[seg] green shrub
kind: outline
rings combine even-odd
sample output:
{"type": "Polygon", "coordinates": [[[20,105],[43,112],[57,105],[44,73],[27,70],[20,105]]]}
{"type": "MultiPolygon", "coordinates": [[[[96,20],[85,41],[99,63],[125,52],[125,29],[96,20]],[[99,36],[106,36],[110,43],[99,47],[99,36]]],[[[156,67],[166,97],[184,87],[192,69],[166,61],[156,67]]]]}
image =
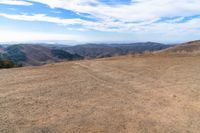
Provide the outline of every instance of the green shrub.
{"type": "Polygon", "coordinates": [[[3,68],[11,68],[18,67],[22,67],[22,64],[17,64],[10,60],[0,60],[0,69],[3,68]]]}
{"type": "Polygon", "coordinates": [[[9,60],[0,60],[0,68],[11,68],[15,67],[15,63],[9,60]]]}

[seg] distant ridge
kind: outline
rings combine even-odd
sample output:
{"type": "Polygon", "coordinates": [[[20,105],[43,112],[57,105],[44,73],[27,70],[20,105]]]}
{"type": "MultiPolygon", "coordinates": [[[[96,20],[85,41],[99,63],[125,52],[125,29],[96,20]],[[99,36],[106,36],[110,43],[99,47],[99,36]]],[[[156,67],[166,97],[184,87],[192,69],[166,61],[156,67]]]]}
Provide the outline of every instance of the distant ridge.
{"type": "Polygon", "coordinates": [[[2,46],[0,44],[0,53],[2,53],[4,51],[2,46]]]}
{"type": "Polygon", "coordinates": [[[95,44],[95,43],[72,46],[55,44],[56,45],[50,44],[26,44],[8,45],[4,45],[1,50],[0,55],[3,59],[9,59],[15,62],[16,63],[26,65],[41,65],[53,62],[68,61],[84,59],[84,58],[89,59],[108,57],[131,54],[142,53],[143,53],[147,51],[151,52],[154,51],[162,50],[167,48],[172,47],[172,45],[168,45],[152,42],[144,42],[139,43],[131,43],[125,44],[127,43],[115,44],[117,43],[109,44],[95,44]]]}
{"type": "Polygon", "coordinates": [[[142,53],[146,51],[151,51],[149,52],[156,51],[164,49],[171,47],[172,47],[172,45],[168,45],[152,42],[140,42],[138,43],[116,44],[117,43],[109,44],[90,44],[71,46],[73,47],[69,47],[63,48],[67,51],[71,53],[75,53],[85,57],[86,58],[95,58],[108,57],[116,55],[124,55],[129,54],[142,53]]]}
{"type": "Polygon", "coordinates": [[[56,62],[66,60],[75,60],[84,58],[76,54],[71,54],[63,50],[52,49],[48,47],[40,45],[24,44],[20,44],[18,45],[13,45],[9,46],[4,50],[4,54],[1,54],[1,56],[5,59],[9,59],[19,64],[28,65],[40,65],[52,62],[56,62]]]}

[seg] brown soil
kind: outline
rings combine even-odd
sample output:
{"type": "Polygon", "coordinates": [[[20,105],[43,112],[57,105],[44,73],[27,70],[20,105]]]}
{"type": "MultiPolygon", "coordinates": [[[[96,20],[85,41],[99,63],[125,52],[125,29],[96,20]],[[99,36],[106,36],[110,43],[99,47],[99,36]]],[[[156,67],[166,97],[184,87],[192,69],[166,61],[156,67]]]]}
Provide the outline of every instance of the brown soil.
{"type": "Polygon", "coordinates": [[[140,56],[136,57],[128,56],[87,61],[78,61],[45,65],[47,66],[21,68],[5,70],[0,70],[0,133],[200,133],[200,56],[163,56],[153,55],[151,56],[140,56]]]}

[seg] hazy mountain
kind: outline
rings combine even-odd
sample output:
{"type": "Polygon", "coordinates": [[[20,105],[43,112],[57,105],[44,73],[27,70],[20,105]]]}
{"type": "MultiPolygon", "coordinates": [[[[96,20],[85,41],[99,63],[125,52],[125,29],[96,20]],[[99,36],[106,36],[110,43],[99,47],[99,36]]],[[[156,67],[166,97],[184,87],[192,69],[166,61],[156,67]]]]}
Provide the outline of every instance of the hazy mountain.
{"type": "Polygon", "coordinates": [[[4,51],[3,46],[0,45],[0,53],[4,51]]]}
{"type": "Polygon", "coordinates": [[[71,53],[75,53],[85,57],[88,58],[104,57],[108,56],[119,55],[124,55],[130,53],[142,53],[146,51],[155,51],[165,49],[170,47],[173,45],[166,45],[158,43],[151,42],[148,42],[144,43],[139,43],[121,44],[92,44],[78,45],[70,47],[63,48],[67,51],[71,53]]]}
{"type": "Polygon", "coordinates": [[[83,57],[77,54],[70,54],[70,53],[63,50],[57,49],[52,49],[51,52],[51,54],[55,57],[59,59],[63,59],[72,60],[83,59],[83,57]]]}
{"type": "Polygon", "coordinates": [[[26,65],[40,65],[51,62],[55,62],[63,60],[73,60],[82,59],[82,57],[76,54],[74,54],[74,55],[62,50],[51,49],[47,47],[40,45],[36,45],[26,44],[28,45],[22,44],[24,45],[12,45],[7,47],[3,56],[4,59],[9,59],[17,63],[23,64],[26,65]]]}
{"type": "Polygon", "coordinates": [[[116,55],[125,55],[130,53],[134,54],[135,53],[142,53],[146,51],[155,51],[160,50],[171,47],[171,45],[166,45],[158,43],[151,42],[145,42],[147,43],[142,43],[120,44],[88,44],[72,46],[59,44],[26,44],[8,45],[4,45],[4,48],[0,46],[1,52],[1,57],[5,59],[9,59],[15,62],[16,63],[27,65],[40,65],[52,62],[56,62],[66,60],[76,60],[86,58],[93,58],[110,57],[116,55]]]}

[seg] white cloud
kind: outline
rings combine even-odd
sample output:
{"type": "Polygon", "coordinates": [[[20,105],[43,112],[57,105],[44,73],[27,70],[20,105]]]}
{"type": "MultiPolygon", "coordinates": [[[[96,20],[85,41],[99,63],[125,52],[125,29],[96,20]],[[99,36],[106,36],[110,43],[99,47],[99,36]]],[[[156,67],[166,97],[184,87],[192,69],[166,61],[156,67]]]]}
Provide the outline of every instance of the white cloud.
{"type": "Polygon", "coordinates": [[[55,17],[51,17],[47,16],[44,14],[27,15],[22,14],[18,15],[9,14],[1,13],[0,13],[0,16],[11,19],[17,20],[32,21],[41,21],[55,23],[66,25],[73,24],[81,23],[79,22],[82,20],[78,19],[62,19],[55,17]]]}
{"type": "Polygon", "coordinates": [[[16,0],[0,0],[0,4],[13,5],[19,5],[28,6],[32,5],[32,3],[24,1],[16,0]]]}
{"type": "MultiPolygon", "coordinates": [[[[64,25],[82,25],[82,27],[76,30],[84,31],[86,29],[92,29],[100,31],[108,31],[122,33],[131,33],[140,38],[141,37],[143,38],[148,36],[151,37],[154,33],[158,39],[163,38],[160,36],[170,37],[174,36],[174,40],[178,37],[184,37],[195,34],[200,36],[200,18],[194,18],[190,20],[180,23],[176,23],[182,21],[185,17],[197,15],[200,13],[200,0],[132,0],[131,4],[122,5],[124,4],[113,5],[109,5],[102,3],[97,0],[28,0],[33,2],[37,2],[48,5],[51,8],[60,8],[73,11],[78,14],[83,13],[89,14],[91,18],[98,20],[97,22],[84,20],[79,18],[73,19],[65,19],[57,17],[51,17],[47,15],[43,14],[28,15],[20,14],[17,15],[0,13],[0,16],[15,20],[36,21],[40,21],[54,23],[64,25]],[[158,22],[155,22],[163,18],[173,18],[168,20],[158,22]]],[[[5,2],[9,3],[9,1],[13,3],[17,3],[26,2],[21,0],[0,0],[0,3],[5,2]]],[[[69,28],[69,30],[74,30],[72,29],[69,28]]]]}
{"type": "MultiPolygon", "coordinates": [[[[56,17],[51,17],[44,14],[26,15],[17,15],[5,14],[1,13],[0,16],[2,16],[10,19],[30,21],[42,21],[60,24],[65,25],[72,25],[79,24],[83,26],[83,28],[93,29],[103,31],[119,31],[117,32],[126,31],[138,31],[142,29],[147,29],[155,22],[161,18],[170,17],[170,18],[175,17],[179,18],[172,20],[168,20],[168,23],[172,23],[176,26],[176,22],[180,21],[185,18],[183,17],[199,14],[200,10],[200,0],[167,0],[163,1],[159,0],[132,0],[132,3],[125,5],[117,5],[115,6],[111,5],[107,5],[96,0],[37,0],[28,0],[30,1],[42,3],[48,5],[52,8],[60,8],[70,10],[77,13],[88,13],[94,18],[98,20],[97,22],[86,21],[79,18],[75,19],[63,19],[56,17]]],[[[17,2],[22,2],[21,0],[17,2]]],[[[166,22],[161,22],[164,24],[166,22]]]]}
{"type": "Polygon", "coordinates": [[[0,16],[10,19],[16,20],[31,21],[40,21],[53,23],[65,25],[73,25],[78,24],[84,26],[86,28],[90,29],[94,29],[104,31],[111,31],[111,29],[109,29],[109,27],[114,26],[119,26],[119,23],[117,22],[113,23],[115,22],[108,23],[104,22],[102,25],[102,23],[94,22],[87,21],[79,19],[63,19],[56,17],[51,17],[44,14],[27,15],[21,14],[20,15],[14,14],[10,14],[0,13],[0,16]]]}
{"type": "Polygon", "coordinates": [[[175,19],[170,20],[165,22],[155,23],[153,23],[160,19],[156,19],[137,23],[114,22],[112,20],[108,19],[102,22],[95,22],[87,21],[79,19],[63,19],[56,17],[51,17],[44,14],[26,15],[23,14],[17,15],[10,14],[0,13],[0,16],[11,19],[15,20],[34,21],[40,21],[54,23],[64,25],[74,25],[76,24],[81,25],[85,28],[78,28],[81,29],[83,32],[83,29],[92,29],[102,31],[106,31],[125,32],[148,32],[161,31],[165,32],[169,31],[179,31],[180,29],[184,30],[188,30],[200,28],[200,18],[195,18],[187,21],[183,23],[175,23],[184,19],[183,17],[182,17],[175,19]]]}
{"type": "MultiPolygon", "coordinates": [[[[126,31],[136,31],[152,29],[159,29],[156,27],[160,27],[160,25],[166,25],[164,21],[158,24],[152,24],[162,18],[169,18],[178,17],[178,18],[167,22],[173,24],[167,24],[168,27],[173,28],[182,24],[176,24],[176,22],[181,21],[184,17],[196,15],[200,13],[200,0],[132,0],[131,4],[121,5],[107,5],[96,0],[58,0],[54,1],[40,0],[30,0],[32,1],[42,3],[47,5],[52,8],[60,8],[72,11],[78,13],[87,13],[91,15],[91,16],[96,19],[100,22],[91,22],[80,20],[75,22],[80,24],[80,23],[88,28],[103,31],[115,31],[119,32],[126,31]]],[[[186,23],[180,28],[184,28],[188,26],[187,24],[191,25],[191,23],[186,23]]],[[[163,29],[166,27],[162,27],[163,29]]]]}
{"type": "Polygon", "coordinates": [[[18,42],[33,41],[38,40],[36,41],[51,40],[76,40],[83,41],[86,39],[82,36],[69,34],[54,34],[48,33],[32,32],[27,32],[11,31],[2,31],[1,29],[0,34],[1,34],[0,39],[1,42],[18,42]]]}
{"type": "Polygon", "coordinates": [[[94,17],[103,20],[110,18],[117,19],[123,22],[124,21],[147,21],[163,17],[186,16],[195,15],[199,13],[200,11],[200,1],[198,0],[133,0],[133,2],[127,5],[119,5],[115,6],[107,5],[96,0],[58,0],[54,1],[40,0],[32,0],[30,1],[38,2],[49,5],[52,8],[60,8],[74,11],[75,12],[84,13],[88,13],[92,15],[94,17]],[[97,6],[92,6],[95,4],[97,6]]]}

